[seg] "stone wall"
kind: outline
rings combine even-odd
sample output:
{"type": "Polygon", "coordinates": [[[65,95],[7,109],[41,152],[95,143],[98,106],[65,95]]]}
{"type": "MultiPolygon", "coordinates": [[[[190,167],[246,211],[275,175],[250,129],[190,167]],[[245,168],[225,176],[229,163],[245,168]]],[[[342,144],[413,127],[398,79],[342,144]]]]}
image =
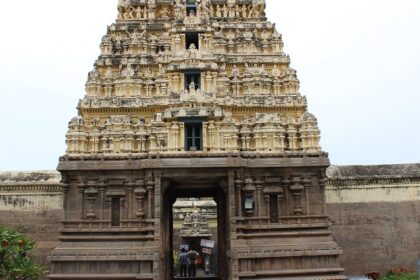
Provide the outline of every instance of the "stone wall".
{"type": "Polygon", "coordinates": [[[362,274],[368,271],[378,271],[385,274],[390,268],[399,267],[408,267],[415,270],[417,259],[420,259],[420,164],[411,165],[363,166],[332,166],[328,170],[329,183],[326,190],[326,196],[328,213],[331,217],[333,231],[335,240],[344,250],[341,260],[341,264],[346,270],[348,274],[362,274]]]}
{"type": "Polygon", "coordinates": [[[60,184],[60,173],[53,171],[41,171],[39,172],[6,172],[0,173],[0,226],[6,226],[14,228],[27,235],[32,239],[37,241],[37,258],[42,264],[47,265],[47,256],[55,247],[62,218],[62,194],[60,184]]]}
{"type": "MultiPolygon", "coordinates": [[[[379,271],[384,274],[389,268],[401,266],[415,268],[416,260],[420,258],[420,163],[410,165],[364,166],[333,166],[328,169],[329,182],[326,189],[326,196],[328,212],[331,218],[335,241],[343,248],[344,252],[341,258],[341,264],[346,270],[348,274],[362,274],[368,271],[379,271]]],[[[15,228],[37,241],[38,257],[42,263],[47,264],[47,256],[55,246],[59,234],[60,222],[62,218],[62,197],[59,173],[52,171],[45,172],[10,172],[0,173],[0,225],[7,225],[15,228]]]]}

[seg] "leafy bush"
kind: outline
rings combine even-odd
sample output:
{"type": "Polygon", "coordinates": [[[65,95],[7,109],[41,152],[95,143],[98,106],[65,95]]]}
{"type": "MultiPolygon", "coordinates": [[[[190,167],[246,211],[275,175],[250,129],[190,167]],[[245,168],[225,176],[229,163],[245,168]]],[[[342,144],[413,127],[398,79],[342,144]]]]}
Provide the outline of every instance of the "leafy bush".
{"type": "Polygon", "coordinates": [[[410,274],[402,274],[398,275],[394,274],[390,274],[386,276],[381,278],[381,280],[417,280],[419,279],[417,275],[418,274],[412,273],[410,274]]]}
{"type": "Polygon", "coordinates": [[[44,269],[33,260],[31,253],[34,248],[35,242],[29,240],[24,236],[16,231],[3,228],[0,231],[0,279],[15,280],[40,280],[45,273],[44,269]]]}

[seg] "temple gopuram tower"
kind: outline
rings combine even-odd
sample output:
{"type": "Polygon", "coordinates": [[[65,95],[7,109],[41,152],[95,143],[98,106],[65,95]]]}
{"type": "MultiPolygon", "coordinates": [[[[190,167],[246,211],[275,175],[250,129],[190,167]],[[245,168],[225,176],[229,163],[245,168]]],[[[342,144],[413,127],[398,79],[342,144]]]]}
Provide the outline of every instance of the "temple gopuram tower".
{"type": "Polygon", "coordinates": [[[282,37],[265,17],[265,0],[120,0],[118,4],[118,19],[108,29],[100,45],[101,53],[88,77],[85,96],[78,105],[78,116],[71,120],[66,138],[67,150],[57,166],[61,173],[64,196],[64,219],[58,243],[50,258],[51,264],[49,279],[78,279],[165,280],[174,279],[173,236],[172,206],[177,198],[194,197],[211,197],[217,204],[218,275],[211,279],[344,279],[338,260],[341,250],[332,239],[324,201],[325,172],[330,163],[327,154],[319,148],[320,134],[315,117],[308,112],[306,98],[299,93],[299,81],[287,55],[283,51],[282,37]]]}

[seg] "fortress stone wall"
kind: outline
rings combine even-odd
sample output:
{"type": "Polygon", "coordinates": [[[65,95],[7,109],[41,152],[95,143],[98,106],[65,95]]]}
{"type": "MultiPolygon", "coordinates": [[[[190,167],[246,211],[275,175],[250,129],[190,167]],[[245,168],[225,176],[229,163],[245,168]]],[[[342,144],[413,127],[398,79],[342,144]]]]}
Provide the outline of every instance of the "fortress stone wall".
{"type": "MultiPolygon", "coordinates": [[[[329,168],[327,174],[329,179],[326,190],[326,197],[328,213],[331,218],[333,235],[335,240],[343,249],[344,253],[341,257],[341,264],[349,275],[364,273],[368,271],[378,271],[385,273],[389,268],[402,266],[414,269],[416,260],[420,258],[420,164],[404,165],[362,166],[333,166],[329,168]]],[[[0,224],[13,227],[26,234],[37,241],[37,252],[39,260],[44,264],[48,263],[47,256],[55,247],[59,232],[63,206],[59,172],[52,171],[42,171],[40,172],[6,172],[0,173],[0,224]]]]}
{"type": "Polygon", "coordinates": [[[36,171],[32,172],[4,172],[0,173],[0,226],[8,226],[16,229],[37,241],[37,255],[40,262],[47,266],[47,257],[55,247],[59,233],[63,210],[63,196],[60,184],[60,174],[56,171],[36,171]]]}
{"type": "Polygon", "coordinates": [[[378,271],[384,274],[391,268],[404,266],[415,270],[417,259],[420,259],[420,164],[408,164],[406,165],[350,166],[333,166],[328,169],[329,182],[326,191],[326,200],[329,214],[333,225],[332,229],[335,241],[343,248],[344,253],[341,257],[341,264],[346,270],[348,274],[356,274],[368,271],[378,271]]]}

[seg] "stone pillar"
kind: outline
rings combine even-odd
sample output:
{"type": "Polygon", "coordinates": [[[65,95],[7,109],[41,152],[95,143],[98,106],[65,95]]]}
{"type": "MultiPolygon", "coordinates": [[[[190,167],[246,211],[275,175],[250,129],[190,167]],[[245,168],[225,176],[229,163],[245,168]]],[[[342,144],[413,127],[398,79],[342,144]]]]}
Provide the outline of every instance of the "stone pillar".
{"type": "MultiPolygon", "coordinates": [[[[154,183],[151,178],[148,178],[146,181],[147,196],[148,202],[148,218],[151,219],[153,218],[153,193],[154,183]]],[[[155,191],[155,197],[156,195],[156,189],[155,191]]]]}
{"type": "Polygon", "coordinates": [[[179,147],[181,150],[182,152],[185,148],[185,125],[183,122],[179,124],[180,130],[180,143],[179,147]]]}
{"type": "Polygon", "coordinates": [[[258,179],[255,183],[256,190],[256,194],[257,198],[256,197],[257,209],[257,215],[258,217],[262,217],[263,215],[262,207],[263,205],[262,190],[263,186],[263,181],[262,181],[258,179]]]}
{"type": "MultiPolygon", "coordinates": [[[[161,175],[160,171],[154,171],[154,174],[150,171],[148,171],[146,183],[148,190],[154,186],[154,207],[149,207],[154,210],[154,224],[155,234],[154,238],[156,245],[156,249],[159,254],[156,254],[153,264],[153,269],[154,279],[165,279],[165,273],[164,269],[165,263],[165,253],[160,250],[163,239],[161,228],[162,227],[161,214],[162,199],[161,184],[161,175]],[[154,176],[154,185],[152,179],[152,175],[154,176]]],[[[153,200],[149,198],[149,201],[153,200]]]]}
{"type": "Polygon", "coordinates": [[[300,182],[300,179],[298,178],[294,178],[293,180],[294,184],[291,186],[290,187],[291,192],[293,196],[294,202],[294,204],[292,212],[293,215],[302,215],[303,213],[302,202],[301,202],[303,194],[304,188],[299,182],[300,182]]]}
{"type": "Polygon", "coordinates": [[[134,184],[130,182],[130,183],[127,184],[127,209],[128,213],[127,216],[128,220],[132,220],[133,206],[133,190],[134,184]]]}
{"type": "Polygon", "coordinates": [[[104,182],[101,182],[99,185],[99,196],[100,202],[99,200],[100,206],[99,204],[100,210],[100,220],[104,220],[104,218],[105,204],[104,206],[105,198],[106,186],[104,182]]]}
{"type": "Polygon", "coordinates": [[[281,221],[281,217],[283,213],[282,212],[282,203],[285,196],[283,190],[280,190],[282,191],[278,194],[277,198],[278,200],[277,204],[278,202],[278,213],[279,221],[281,221]]]}
{"type": "Polygon", "coordinates": [[[311,179],[309,178],[305,178],[303,181],[304,188],[305,194],[305,213],[306,215],[310,215],[310,193],[311,179]]]}
{"type": "MultiPolygon", "coordinates": [[[[264,207],[265,205],[264,209],[265,211],[264,210],[264,215],[265,217],[269,217],[271,221],[270,212],[270,195],[266,194],[264,196],[264,203],[265,201],[264,207]]],[[[276,202],[277,204],[277,201],[276,202]]]]}
{"type": "Polygon", "coordinates": [[[321,190],[322,210],[322,214],[325,215],[326,215],[326,206],[325,189],[326,185],[328,180],[325,178],[323,178],[319,180],[319,185],[321,190]]]}
{"type": "Polygon", "coordinates": [[[208,143],[209,138],[208,135],[208,123],[203,123],[203,127],[202,130],[203,128],[202,136],[203,134],[202,140],[202,144],[203,142],[202,147],[203,151],[206,151],[208,147],[209,144],[208,143]]]}
{"type": "Polygon", "coordinates": [[[284,214],[289,215],[290,215],[292,211],[291,210],[291,205],[292,205],[289,193],[289,187],[291,183],[291,181],[287,178],[283,180],[284,190],[285,191],[284,194],[285,205],[286,213],[284,214]]]}
{"type": "Polygon", "coordinates": [[[66,221],[68,217],[67,216],[68,209],[67,208],[67,203],[68,195],[69,185],[65,183],[63,183],[64,179],[64,175],[63,174],[63,178],[61,185],[62,192],[63,194],[63,198],[64,220],[66,221]]]}
{"type": "MultiPolygon", "coordinates": [[[[226,239],[231,243],[226,243],[228,248],[225,249],[227,254],[228,262],[226,269],[228,269],[227,274],[228,279],[237,279],[239,271],[238,270],[238,263],[237,254],[235,246],[232,246],[232,243],[236,242],[237,238],[237,222],[235,218],[234,220],[235,214],[235,188],[236,184],[235,177],[235,172],[232,170],[228,170],[228,187],[227,192],[228,197],[227,206],[228,207],[227,211],[228,215],[227,219],[229,219],[229,227],[226,231],[230,238],[226,239]],[[230,254],[228,253],[230,249],[230,254]],[[229,234],[227,231],[229,230],[229,234]]],[[[223,210],[223,206],[219,205],[217,206],[222,208],[223,210]]]]}
{"type": "Polygon", "coordinates": [[[95,203],[98,192],[98,190],[97,189],[93,187],[90,187],[85,190],[85,193],[87,197],[88,206],[88,210],[86,215],[87,219],[92,220],[96,219],[96,214],[94,210],[94,203],[95,203]]]}
{"type": "MultiPolygon", "coordinates": [[[[138,184],[137,188],[134,191],[138,204],[136,215],[139,220],[140,220],[144,219],[145,215],[144,210],[144,202],[146,194],[146,190],[145,190],[143,181],[139,181],[138,184]]],[[[150,204],[150,200],[149,198],[149,202],[150,204]]],[[[150,195],[147,196],[150,197],[150,195]]],[[[150,210],[150,205],[149,208],[150,210]]]]}
{"type": "Polygon", "coordinates": [[[235,182],[236,189],[237,207],[237,217],[242,217],[242,208],[243,210],[242,203],[242,193],[243,181],[239,179],[238,178],[235,182]]]}
{"type": "Polygon", "coordinates": [[[85,197],[84,198],[85,185],[83,183],[79,183],[81,184],[78,184],[78,189],[80,196],[80,201],[79,199],[80,207],[80,220],[84,220],[84,207],[85,197]]]}
{"type": "MultiPolygon", "coordinates": [[[[253,180],[251,178],[247,178],[246,180],[245,178],[245,186],[243,189],[243,191],[245,195],[245,197],[255,197],[255,188],[253,184],[253,180]]],[[[254,216],[255,214],[255,209],[247,209],[245,206],[245,214],[248,216],[254,216]]],[[[255,205],[255,200],[254,202],[254,207],[255,205]]]]}

